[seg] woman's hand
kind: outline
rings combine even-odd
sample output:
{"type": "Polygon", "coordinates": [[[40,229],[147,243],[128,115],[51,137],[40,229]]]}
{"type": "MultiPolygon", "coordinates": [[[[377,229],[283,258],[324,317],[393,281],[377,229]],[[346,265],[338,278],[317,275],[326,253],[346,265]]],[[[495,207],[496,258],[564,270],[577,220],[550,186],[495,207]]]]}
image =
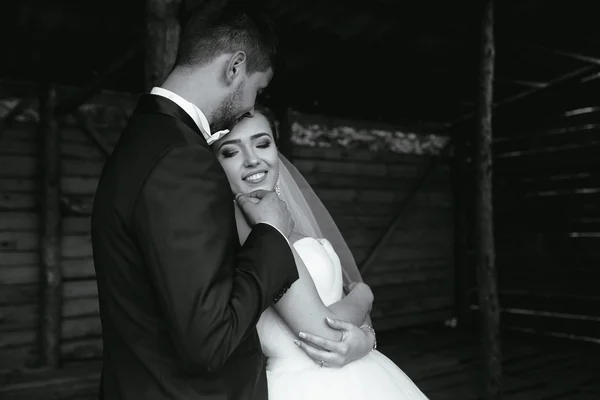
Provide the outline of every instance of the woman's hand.
{"type": "Polygon", "coordinates": [[[327,324],[332,328],[342,332],[342,339],[339,341],[334,341],[303,332],[299,335],[302,340],[294,341],[300,348],[319,365],[325,367],[329,367],[340,368],[363,357],[372,351],[375,341],[374,333],[369,329],[361,329],[355,325],[339,320],[326,319],[327,324]]]}

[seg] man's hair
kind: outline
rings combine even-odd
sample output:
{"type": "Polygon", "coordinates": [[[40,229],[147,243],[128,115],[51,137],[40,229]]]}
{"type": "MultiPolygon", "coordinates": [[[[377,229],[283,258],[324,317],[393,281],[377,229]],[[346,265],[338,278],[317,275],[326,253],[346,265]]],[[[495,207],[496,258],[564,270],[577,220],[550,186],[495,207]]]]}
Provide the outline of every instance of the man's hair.
{"type": "Polygon", "coordinates": [[[230,2],[223,7],[223,1],[205,1],[190,13],[182,29],[175,67],[194,69],[206,65],[222,54],[243,51],[247,54],[246,67],[247,75],[258,71],[263,72],[269,68],[274,67],[279,46],[273,23],[265,14],[252,9],[253,5],[245,6],[243,4],[230,2]]]}

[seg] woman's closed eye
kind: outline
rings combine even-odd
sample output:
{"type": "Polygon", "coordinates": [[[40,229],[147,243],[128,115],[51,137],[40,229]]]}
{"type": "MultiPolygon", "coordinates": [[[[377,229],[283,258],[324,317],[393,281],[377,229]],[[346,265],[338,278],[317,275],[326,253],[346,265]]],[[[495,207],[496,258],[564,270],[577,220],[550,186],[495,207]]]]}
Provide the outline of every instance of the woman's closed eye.
{"type": "Polygon", "coordinates": [[[221,154],[224,158],[230,158],[234,156],[238,153],[238,151],[230,149],[222,149],[221,154]]]}
{"type": "Polygon", "coordinates": [[[269,141],[265,141],[263,142],[262,142],[256,146],[257,148],[264,149],[269,148],[271,146],[271,142],[269,141]]]}

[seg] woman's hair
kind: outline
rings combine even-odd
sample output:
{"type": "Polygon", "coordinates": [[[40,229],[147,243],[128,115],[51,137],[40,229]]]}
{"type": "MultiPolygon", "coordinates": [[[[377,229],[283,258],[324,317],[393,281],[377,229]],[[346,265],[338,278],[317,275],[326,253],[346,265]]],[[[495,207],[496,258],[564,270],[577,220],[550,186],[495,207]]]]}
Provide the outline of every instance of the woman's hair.
{"type": "Polygon", "coordinates": [[[278,141],[279,135],[277,120],[274,113],[270,109],[263,105],[256,104],[254,108],[255,112],[262,115],[266,118],[268,122],[275,140],[278,141]]]}

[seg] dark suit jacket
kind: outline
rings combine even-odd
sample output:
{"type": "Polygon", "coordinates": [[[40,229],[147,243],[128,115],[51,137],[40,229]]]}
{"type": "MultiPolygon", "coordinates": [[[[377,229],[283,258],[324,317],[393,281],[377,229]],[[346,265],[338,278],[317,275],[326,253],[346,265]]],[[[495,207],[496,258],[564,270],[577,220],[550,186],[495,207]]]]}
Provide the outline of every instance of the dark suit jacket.
{"type": "Polygon", "coordinates": [[[271,225],[257,224],[242,248],[239,243],[234,217],[233,196],[225,174],[191,117],[170,100],[155,95],[144,95],[102,171],[94,202],[92,221],[92,239],[102,322],[104,349],[100,399],[108,400],[199,399],[267,399],[267,391],[264,360],[255,326],[262,312],[276,301],[298,277],[293,256],[285,238],[271,225]]]}

